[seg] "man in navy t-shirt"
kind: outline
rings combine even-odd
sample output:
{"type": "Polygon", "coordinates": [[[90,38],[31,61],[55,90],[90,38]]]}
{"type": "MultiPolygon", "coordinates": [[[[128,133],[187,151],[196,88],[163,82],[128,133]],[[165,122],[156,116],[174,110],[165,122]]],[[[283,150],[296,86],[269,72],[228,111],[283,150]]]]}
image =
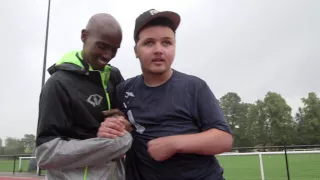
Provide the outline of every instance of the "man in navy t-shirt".
{"type": "MultiPolygon", "coordinates": [[[[162,12],[152,9],[140,15],[136,20],[134,35],[136,56],[140,61],[143,74],[127,80],[118,86],[117,93],[120,102],[123,106],[121,110],[128,118],[134,128],[132,132],[133,142],[131,149],[126,153],[126,180],[223,180],[223,171],[214,155],[228,151],[232,146],[232,137],[230,129],[217,100],[205,81],[197,77],[185,74],[172,69],[171,65],[174,59],[176,42],[175,32],[180,23],[180,15],[168,11],[162,12]]],[[[123,128],[116,124],[115,119],[109,118],[110,124],[100,128],[99,133],[118,135],[123,128]]]]}

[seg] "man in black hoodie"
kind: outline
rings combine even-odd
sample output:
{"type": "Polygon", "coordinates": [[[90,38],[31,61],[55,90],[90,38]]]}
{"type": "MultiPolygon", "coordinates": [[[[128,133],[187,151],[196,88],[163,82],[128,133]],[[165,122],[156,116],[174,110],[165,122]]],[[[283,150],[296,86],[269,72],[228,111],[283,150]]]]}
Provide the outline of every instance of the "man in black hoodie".
{"type": "MultiPolygon", "coordinates": [[[[103,111],[118,108],[115,91],[116,86],[123,81],[123,77],[118,69],[109,65],[109,61],[114,58],[121,43],[122,39],[122,31],[120,26],[116,19],[108,14],[101,13],[92,16],[88,23],[86,28],[81,31],[81,39],[83,43],[83,51],[75,51],[65,54],[62,59],[49,68],[48,72],[52,75],[45,84],[41,92],[39,107],[39,123],[36,144],[36,155],[38,165],[43,169],[47,169],[47,173],[48,179],[113,179],[124,179],[123,158],[119,158],[130,148],[132,141],[131,135],[126,131],[115,138],[103,138],[97,137],[97,131],[105,117],[103,111]]],[[[119,117],[118,126],[125,129],[125,120],[119,117]]]]}

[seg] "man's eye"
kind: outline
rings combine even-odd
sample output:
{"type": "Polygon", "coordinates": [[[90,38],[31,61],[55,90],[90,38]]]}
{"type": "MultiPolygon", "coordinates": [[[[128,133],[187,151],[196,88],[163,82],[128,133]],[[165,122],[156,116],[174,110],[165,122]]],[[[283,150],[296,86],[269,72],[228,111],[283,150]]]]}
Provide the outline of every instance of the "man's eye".
{"type": "Polygon", "coordinates": [[[149,46],[153,45],[153,42],[151,41],[147,41],[149,42],[145,42],[144,45],[149,46]]]}
{"type": "Polygon", "coordinates": [[[97,44],[97,45],[99,49],[104,50],[108,48],[109,47],[103,44],[99,44],[101,43],[97,44]]]}
{"type": "Polygon", "coordinates": [[[166,47],[172,44],[170,41],[166,41],[162,43],[165,47],[166,47]]]}

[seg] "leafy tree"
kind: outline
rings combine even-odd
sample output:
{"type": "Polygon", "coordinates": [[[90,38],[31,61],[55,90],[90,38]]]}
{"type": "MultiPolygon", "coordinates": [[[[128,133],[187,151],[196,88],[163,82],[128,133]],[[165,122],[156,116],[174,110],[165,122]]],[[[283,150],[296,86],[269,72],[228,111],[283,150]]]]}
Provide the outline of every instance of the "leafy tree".
{"type": "Polygon", "coordinates": [[[271,127],[269,121],[265,120],[267,119],[265,111],[265,105],[263,101],[259,100],[257,100],[254,104],[249,107],[248,116],[248,124],[250,124],[251,128],[251,132],[254,145],[259,146],[264,146],[269,145],[271,144],[270,135],[269,137],[271,127]]]}
{"type": "Polygon", "coordinates": [[[246,124],[247,128],[250,132],[248,135],[255,146],[263,146],[280,145],[284,145],[291,144],[292,136],[294,133],[294,122],[291,115],[291,108],[281,96],[282,95],[272,92],[268,92],[263,100],[256,100],[255,104],[249,105],[247,116],[247,120],[246,124]]]}
{"type": "Polygon", "coordinates": [[[234,146],[238,147],[241,146],[249,146],[253,145],[251,139],[250,125],[248,125],[247,117],[248,111],[250,104],[242,103],[240,97],[236,94],[238,93],[230,92],[220,98],[220,104],[223,111],[232,130],[234,139],[234,146]]]}
{"type": "Polygon", "coordinates": [[[2,143],[2,139],[0,137],[0,155],[3,155],[4,153],[4,148],[2,143]]]}
{"type": "Polygon", "coordinates": [[[303,107],[298,109],[300,111],[296,114],[297,126],[297,134],[299,134],[298,138],[298,142],[302,144],[308,144],[306,145],[316,144],[320,144],[320,100],[314,92],[310,92],[312,93],[309,93],[307,98],[302,98],[303,107]]]}
{"type": "Polygon", "coordinates": [[[268,92],[264,99],[264,109],[266,117],[265,121],[266,120],[269,127],[268,135],[269,137],[269,141],[274,145],[287,145],[292,143],[292,136],[294,133],[293,123],[293,119],[291,113],[292,109],[291,108],[286,102],[284,98],[281,95],[274,92],[268,92]]]}
{"type": "Polygon", "coordinates": [[[6,154],[22,154],[24,153],[24,149],[25,149],[23,144],[20,139],[8,137],[5,141],[5,145],[4,152],[6,154]]]}
{"type": "Polygon", "coordinates": [[[25,153],[32,153],[32,152],[35,147],[35,135],[31,134],[25,134],[23,138],[21,140],[22,144],[23,144],[25,149],[25,153]]]}

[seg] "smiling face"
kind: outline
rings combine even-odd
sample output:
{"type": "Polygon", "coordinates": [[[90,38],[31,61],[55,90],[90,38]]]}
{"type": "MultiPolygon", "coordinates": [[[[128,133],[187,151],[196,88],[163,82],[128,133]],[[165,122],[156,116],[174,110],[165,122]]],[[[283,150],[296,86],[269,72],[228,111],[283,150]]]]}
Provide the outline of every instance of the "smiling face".
{"type": "Polygon", "coordinates": [[[175,56],[175,34],[172,29],[166,26],[160,25],[153,26],[147,27],[141,30],[139,34],[139,39],[136,45],[135,49],[136,57],[139,58],[142,70],[145,73],[158,74],[162,74],[170,70],[175,56]]]}
{"type": "Polygon", "coordinates": [[[83,52],[82,50],[83,59],[89,63],[94,69],[99,70],[103,70],[105,66],[109,63],[109,61],[115,57],[118,49],[120,46],[122,39],[122,33],[120,25],[114,17],[109,14],[104,13],[100,13],[91,17],[87,25],[86,29],[82,30],[81,35],[81,39],[83,43],[83,52]]]}
{"type": "Polygon", "coordinates": [[[105,66],[109,63],[109,61],[115,57],[118,49],[120,46],[122,38],[121,34],[116,32],[103,32],[99,31],[91,34],[91,33],[83,29],[82,34],[82,39],[84,43],[83,50],[83,56],[86,61],[91,64],[91,66],[95,69],[99,70],[103,70],[105,66]]]}

